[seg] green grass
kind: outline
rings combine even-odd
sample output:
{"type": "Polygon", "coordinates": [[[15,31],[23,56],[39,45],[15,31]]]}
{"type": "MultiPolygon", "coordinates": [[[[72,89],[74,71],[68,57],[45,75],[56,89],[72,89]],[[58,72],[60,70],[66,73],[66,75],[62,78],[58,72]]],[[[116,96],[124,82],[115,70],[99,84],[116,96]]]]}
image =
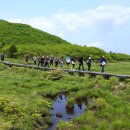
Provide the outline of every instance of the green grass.
{"type": "MultiPolygon", "coordinates": [[[[0,63],[0,130],[14,129],[27,130],[32,130],[36,128],[45,130],[51,119],[50,114],[50,110],[52,106],[52,99],[49,97],[54,97],[61,91],[66,91],[68,98],[72,98],[76,100],[77,98],[81,99],[84,98],[87,105],[85,113],[74,119],[70,122],[66,122],[64,121],[59,123],[58,126],[60,130],[76,130],[74,129],[80,130],[84,130],[88,129],[93,130],[105,130],[103,129],[110,130],[120,129],[129,130],[130,128],[129,122],[130,116],[130,96],[129,98],[130,90],[130,81],[127,80],[121,83],[117,78],[113,77],[106,81],[103,77],[99,76],[95,78],[91,78],[87,75],[80,78],[78,74],[70,75],[59,70],[50,72],[31,69],[14,67],[10,68],[0,63]],[[53,77],[60,76],[62,77],[58,80],[52,81],[53,77]],[[87,101],[90,97],[93,101],[92,105],[87,101]]],[[[115,73],[119,73],[123,72],[119,68],[123,69],[124,74],[129,74],[128,70],[130,63],[126,62],[121,62],[119,63],[108,63],[106,67],[109,71],[108,72],[115,73]],[[117,71],[110,70],[111,67],[116,68],[117,65],[118,67],[117,71]],[[123,67],[124,64],[127,67],[123,67]]],[[[6,60],[13,62],[12,58],[6,60]]],[[[23,61],[13,60],[18,63],[23,61]]],[[[95,70],[97,64],[94,64],[95,70]]],[[[100,70],[100,66],[98,69],[100,70]]]]}

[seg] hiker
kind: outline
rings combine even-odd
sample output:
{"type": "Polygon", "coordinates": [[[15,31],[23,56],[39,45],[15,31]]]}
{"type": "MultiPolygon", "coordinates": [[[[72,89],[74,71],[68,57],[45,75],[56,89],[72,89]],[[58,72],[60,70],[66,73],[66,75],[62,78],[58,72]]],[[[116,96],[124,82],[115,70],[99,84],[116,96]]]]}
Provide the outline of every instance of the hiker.
{"type": "Polygon", "coordinates": [[[74,70],[75,64],[75,59],[73,57],[71,61],[72,65],[72,70],[74,70]]]}
{"type": "Polygon", "coordinates": [[[80,70],[81,65],[82,67],[83,72],[84,71],[83,58],[81,55],[78,60],[79,62],[79,69],[77,70],[80,70]]]}
{"type": "Polygon", "coordinates": [[[68,69],[70,62],[70,58],[69,54],[66,58],[67,69],[68,69]]]}
{"type": "Polygon", "coordinates": [[[56,69],[58,66],[59,60],[58,62],[58,57],[54,57],[56,58],[54,60],[55,64],[56,69]]]}
{"type": "Polygon", "coordinates": [[[41,65],[43,68],[44,64],[44,56],[41,56],[41,65]]]}
{"type": "Polygon", "coordinates": [[[50,66],[53,66],[53,56],[51,56],[50,59],[50,66]]]}
{"type": "Polygon", "coordinates": [[[27,53],[25,56],[25,60],[26,64],[28,64],[29,56],[27,53]]]}
{"type": "Polygon", "coordinates": [[[63,66],[63,59],[62,56],[59,60],[60,66],[61,69],[63,66]]]}
{"type": "Polygon", "coordinates": [[[104,56],[102,56],[102,58],[100,58],[99,62],[100,60],[101,72],[104,72],[105,64],[106,64],[106,60],[104,56]]]}
{"type": "Polygon", "coordinates": [[[34,65],[36,65],[37,57],[35,56],[33,56],[34,65]]]}
{"type": "Polygon", "coordinates": [[[49,56],[46,56],[45,63],[45,67],[49,67],[49,56]]]}
{"type": "Polygon", "coordinates": [[[2,52],[0,55],[0,59],[2,62],[2,52]]]}
{"type": "Polygon", "coordinates": [[[91,67],[91,58],[90,56],[87,60],[88,71],[90,71],[91,67]]]}
{"type": "Polygon", "coordinates": [[[4,61],[5,57],[5,56],[2,52],[0,55],[0,60],[3,61],[4,61]]]}
{"type": "Polygon", "coordinates": [[[41,56],[38,56],[38,67],[41,63],[41,56]]]}

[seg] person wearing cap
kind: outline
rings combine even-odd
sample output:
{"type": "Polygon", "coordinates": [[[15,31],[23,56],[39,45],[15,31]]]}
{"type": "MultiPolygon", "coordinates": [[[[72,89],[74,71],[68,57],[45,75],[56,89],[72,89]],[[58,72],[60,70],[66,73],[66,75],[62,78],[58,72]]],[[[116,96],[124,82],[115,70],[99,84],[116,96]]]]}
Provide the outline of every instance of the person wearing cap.
{"type": "Polygon", "coordinates": [[[88,71],[90,71],[91,67],[91,57],[88,57],[87,61],[88,71]]]}
{"type": "Polygon", "coordinates": [[[105,64],[106,64],[106,60],[104,56],[103,55],[101,59],[100,57],[100,60],[101,72],[104,72],[105,64]]]}
{"type": "Polygon", "coordinates": [[[41,65],[43,68],[44,64],[44,61],[45,59],[43,54],[40,58],[41,58],[41,65]]]}
{"type": "Polygon", "coordinates": [[[35,56],[33,56],[34,65],[36,65],[37,57],[35,56]]]}

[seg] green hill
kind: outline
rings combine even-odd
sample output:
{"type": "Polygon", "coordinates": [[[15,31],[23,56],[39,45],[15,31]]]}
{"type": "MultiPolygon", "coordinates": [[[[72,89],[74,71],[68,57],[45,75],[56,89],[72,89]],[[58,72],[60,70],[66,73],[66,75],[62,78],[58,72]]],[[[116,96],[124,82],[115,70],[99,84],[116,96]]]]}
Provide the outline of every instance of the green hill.
{"type": "Polygon", "coordinates": [[[63,56],[70,55],[71,57],[75,56],[76,57],[80,55],[83,55],[85,58],[89,56],[90,55],[94,58],[92,59],[97,59],[103,55],[104,55],[109,59],[115,59],[120,60],[120,56],[123,57],[122,60],[130,59],[130,56],[123,54],[118,54],[118,55],[114,53],[106,53],[105,51],[95,47],[92,47],[80,46],[72,44],[64,40],[57,36],[52,35],[48,33],[34,28],[28,25],[24,24],[16,23],[12,23],[2,20],[0,20],[0,52],[4,52],[9,58],[10,56],[10,55],[9,51],[12,45],[15,46],[17,51],[15,52],[14,57],[24,57],[22,56],[26,54],[24,53],[29,53],[30,56],[37,55],[48,55],[63,56]]]}
{"type": "Polygon", "coordinates": [[[68,42],[58,37],[47,33],[37,29],[31,27],[31,26],[24,24],[15,23],[11,23],[6,21],[0,20],[0,43],[1,45],[14,44],[42,44],[42,45],[49,44],[69,44],[68,42]]]}

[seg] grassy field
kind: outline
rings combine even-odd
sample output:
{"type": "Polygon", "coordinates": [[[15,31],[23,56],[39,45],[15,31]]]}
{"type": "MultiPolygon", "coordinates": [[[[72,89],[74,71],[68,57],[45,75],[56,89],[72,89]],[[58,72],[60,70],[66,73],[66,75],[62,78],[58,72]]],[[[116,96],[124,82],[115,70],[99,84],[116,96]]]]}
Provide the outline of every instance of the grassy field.
{"type": "MultiPolygon", "coordinates": [[[[110,80],[106,80],[99,76],[95,78],[91,78],[86,75],[84,77],[80,77],[76,74],[72,76],[68,74],[58,70],[49,72],[30,69],[24,68],[20,68],[14,67],[10,68],[0,63],[0,130],[38,130],[40,129],[45,130],[51,122],[50,110],[52,106],[53,98],[58,95],[62,91],[66,91],[68,99],[81,100],[83,99],[86,104],[85,113],[73,119],[69,122],[64,121],[60,121],[58,125],[59,130],[96,130],[129,130],[130,128],[130,81],[128,80],[121,82],[115,77],[111,77],[110,80]],[[93,104],[89,104],[88,99],[92,98],[93,104]],[[57,78],[58,76],[58,80],[53,80],[57,78]]],[[[130,63],[122,62],[118,63],[108,63],[106,67],[107,72],[116,73],[130,74],[128,70],[130,67],[130,63]],[[114,68],[118,68],[115,71],[114,68]]],[[[98,64],[94,64],[92,68],[96,71],[100,71],[98,64]]]]}

